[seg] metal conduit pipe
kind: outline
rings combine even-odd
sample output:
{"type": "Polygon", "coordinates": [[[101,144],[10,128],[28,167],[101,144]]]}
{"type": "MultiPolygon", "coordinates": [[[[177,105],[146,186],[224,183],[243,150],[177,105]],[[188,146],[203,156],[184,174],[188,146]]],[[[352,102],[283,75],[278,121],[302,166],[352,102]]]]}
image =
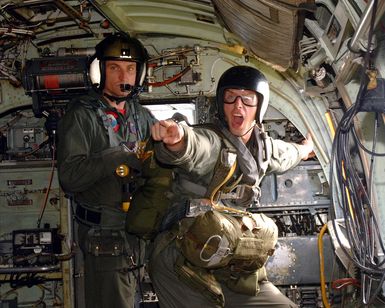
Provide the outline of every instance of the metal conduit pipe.
{"type": "Polygon", "coordinates": [[[0,268],[0,274],[8,274],[27,273],[37,273],[50,272],[57,271],[60,269],[60,265],[50,265],[52,266],[47,266],[19,267],[0,268]]]}
{"type": "MultiPolygon", "coordinates": [[[[361,17],[360,21],[356,30],[350,42],[349,43],[349,47],[352,51],[356,51],[359,52],[358,46],[360,39],[362,39],[368,32],[370,26],[370,22],[373,8],[375,0],[371,0],[367,5],[361,17]]],[[[377,25],[385,11],[385,1],[379,1],[377,0],[377,9],[374,27],[377,25]]]]}

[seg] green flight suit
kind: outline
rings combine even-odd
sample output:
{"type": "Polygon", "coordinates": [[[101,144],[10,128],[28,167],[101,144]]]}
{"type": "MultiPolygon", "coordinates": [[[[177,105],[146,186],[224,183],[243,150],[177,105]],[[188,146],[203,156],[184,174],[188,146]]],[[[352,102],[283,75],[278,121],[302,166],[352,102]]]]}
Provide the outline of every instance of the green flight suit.
{"type": "MultiPolygon", "coordinates": [[[[150,258],[150,275],[162,308],[205,307],[297,307],[271,283],[267,281],[264,267],[257,271],[253,277],[257,277],[255,283],[255,294],[248,294],[236,291],[224,280],[223,269],[215,270],[210,270],[211,277],[207,278],[216,280],[203,285],[199,286],[199,278],[193,282],[185,277],[194,277],[192,273],[185,275],[181,274],[179,263],[183,258],[175,237],[178,228],[174,224],[174,229],[161,233],[156,239],[152,256],[150,258]],[[221,300],[215,300],[219,286],[223,295],[221,300]]],[[[173,190],[176,199],[193,198],[203,198],[202,194],[197,187],[209,187],[222,149],[226,146],[221,135],[213,130],[205,128],[183,126],[186,146],[184,150],[179,152],[171,152],[159,141],[155,146],[155,155],[159,161],[174,166],[175,180],[173,190]]],[[[267,158],[267,164],[265,169],[259,168],[259,179],[255,185],[258,186],[265,173],[282,173],[298,164],[301,159],[298,145],[268,138],[266,145],[271,156],[267,158]]],[[[246,146],[256,159],[258,145],[253,137],[246,146]]],[[[238,168],[235,172],[240,175],[241,170],[238,168]]],[[[225,268],[225,272],[230,272],[225,268]]]]}
{"type": "Polygon", "coordinates": [[[144,243],[135,236],[127,234],[124,230],[126,214],[122,209],[122,179],[115,175],[115,168],[122,163],[139,166],[135,154],[137,142],[149,140],[150,134],[150,128],[155,119],[151,113],[136,101],[131,100],[126,102],[124,115],[109,106],[107,102],[97,93],[92,92],[88,95],[77,98],[70,103],[63,118],[59,121],[57,154],[59,178],[61,186],[65,192],[73,197],[76,208],[75,212],[79,221],[78,236],[79,243],[84,255],[85,267],[85,296],[87,308],[123,308],[133,307],[138,271],[129,271],[134,267],[143,263],[143,255],[144,243]],[[119,242],[118,251],[97,254],[96,245],[107,246],[111,239],[119,242]],[[118,145],[122,142],[126,143],[125,147],[118,145]]]}

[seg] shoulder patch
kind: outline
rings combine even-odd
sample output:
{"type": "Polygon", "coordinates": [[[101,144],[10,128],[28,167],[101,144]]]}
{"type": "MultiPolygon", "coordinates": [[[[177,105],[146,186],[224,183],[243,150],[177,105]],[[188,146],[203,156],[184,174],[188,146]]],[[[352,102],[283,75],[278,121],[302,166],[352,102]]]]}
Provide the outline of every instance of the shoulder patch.
{"type": "Polygon", "coordinates": [[[119,130],[120,126],[119,121],[118,122],[119,117],[117,113],[113,111],[109,110],[105,111],[107,119],[107,120],[115,133],[116,132],[119,130]]]}

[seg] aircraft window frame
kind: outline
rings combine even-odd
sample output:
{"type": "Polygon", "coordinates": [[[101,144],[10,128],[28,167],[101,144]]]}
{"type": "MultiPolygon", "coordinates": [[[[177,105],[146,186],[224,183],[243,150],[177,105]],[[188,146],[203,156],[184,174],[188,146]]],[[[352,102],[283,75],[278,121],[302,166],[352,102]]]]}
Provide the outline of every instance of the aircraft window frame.
{"type": "Polygon", "coordinates": [[[194,103],[175,103],[171,104],[157,104],[145,105],[143,106],[150,110],[157,120],[163,120],[171,118],[174,114],[178,112],[187,117],[189,124],[196,124],[197,122],[196,107],[194,103]]]}

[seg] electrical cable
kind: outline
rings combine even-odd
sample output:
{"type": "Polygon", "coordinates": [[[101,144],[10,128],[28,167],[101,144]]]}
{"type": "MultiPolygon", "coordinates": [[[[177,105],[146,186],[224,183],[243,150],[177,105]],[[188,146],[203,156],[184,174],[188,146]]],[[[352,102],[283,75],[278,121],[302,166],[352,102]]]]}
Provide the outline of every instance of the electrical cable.
{"type": "Polygon", "coordinates": [[[332,289],[339,290],[346,287],[350,285],[352,285],[358,288],[362,287],[361,286],[358,279],[352,278],[341,278],[333,281],[331,285],[332,289]]]}
{"type": "Polygon", "coordinates": [[[149,86],[158,87],[164,86],[169,84],[175,81],[180,78],[184,75],[190,70],[191,70],[191,66],[188,66],[180,72],[174,75],[168,79],[164,80],[160,82],[156,82],[148,83],[149,86]]]}
{"type": "Polygon", "coordinates": [[[19,156],[19,158],[25,158],[34,154],[41,150],[44,146],[48,145],[50,140],[49,139],[48,137],[46,140],[45,140],[41,143],[34,149],[31,151],[19,156]]]}
{"type": "MultiPolygon", "coordinates": [[[[353,130],[353,135],[355,139],[355,140],[360,147],[361,148],[367,153],[374,156],[385,157],[385,153],[378,153],[371,151],[364,146],[359,139],[355,130],[353,130]]],[[[373,142],[374,143],[376,139],[378,126],[379,126],[379,122],[378,119],[379,115],[377,112],[375,120],[375,124],[374,129],[375,129],[374,133],[373,142]]]]}
{"type": "Polygon", "coordinates": [[[53,180],[54,176],[55,168],[55,160],[56,144],[55,139],[56,141],[55,131],[53,131],[53,136],[52,141],[53,139],[52,152],[52,160],[50,177],[47,190],[46,191],[45,198],[43,204],[41,208],[37,222],[37,228],[40,228],[41,222],[43,216],[47,205],[49,194],[50,193],[53,180]]]}
{"type": "MultiPolygon", "coordinates": [[[[340,121],[333,141],[332,152],[332,160],[330,176],[332,204],[335,204],[333,191],[337,186],[341,187],[341,197],[340,201],[345,225],[346,237],[350,246],[349,248],[344,246],[336,227],[336,220],[332,219],[333,227],[336,231],[336,238],[343,252],[348,258],[361,272],[361,294],[363,303],[368,306],[377,298],[385,278],[384,260],[377,259],[377,255],[384,255],[385,251],[380,232],[375,212],[372,206],[372,184],[374,168],[374,156],[383,156],[382,153],[376,153],[377,128],[378,124],[376,115],[375,129],[373,139],[372,150],[368,150],[361,144],[354,128],[354,120],[363,105],[368,81],[367,75],[362,73],[360,87],[357,96],[356,103],[347,110],[340,121]],[[358,146],[371,155],[369,173],[363,178],[356,169],[357,162],[353,161],[353,152],[358,146]],[[380,283],[378,287],[373,291],[374,282],[380,283]]],[[[374,0],[367,50],[365,57],[364,71],[369,66],[371,54],[370,48],[372,39],[377,2],[374,0]]]]}
{"type": "Polygon", "coordinates": [[[10,284],[11,288],[15,289],[17,288],[26,286],[30,288],[30,287],[44,283],[46,280],[45,278],[41,276],[37,276],[37,274],[35,273],[18,273],[16,274],[12,274],[10,278],[10,284]]]}

